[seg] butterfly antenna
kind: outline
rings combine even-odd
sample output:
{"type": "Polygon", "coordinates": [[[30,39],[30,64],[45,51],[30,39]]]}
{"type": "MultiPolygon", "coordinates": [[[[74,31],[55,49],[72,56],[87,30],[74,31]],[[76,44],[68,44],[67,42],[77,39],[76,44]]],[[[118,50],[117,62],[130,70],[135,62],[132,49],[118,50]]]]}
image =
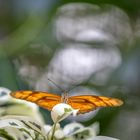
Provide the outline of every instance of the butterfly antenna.
{"type": "Polygon", "coordinates": [[[64,89],[63,89],[55,83],[55,82],[48,78],[48,82],[49,81],[52,83],[59,89],[63,92],[64,92],[64,89]]]}
{"type": "Polygon", "coordinates": [[[84,81],[86,82],[82,82],[76,85],[75,85],[71,88],[66,91],[69,92],[75,88],[81,86],[82,85],[86,85],[87,84],[89,80],[84,81]]]}
{"type": "Polygon", "coordinates": [[[75,88],[82,85],[80,84],[82,83],[78,84],[74,86],[65,92],[69,92],[75,88]]]}

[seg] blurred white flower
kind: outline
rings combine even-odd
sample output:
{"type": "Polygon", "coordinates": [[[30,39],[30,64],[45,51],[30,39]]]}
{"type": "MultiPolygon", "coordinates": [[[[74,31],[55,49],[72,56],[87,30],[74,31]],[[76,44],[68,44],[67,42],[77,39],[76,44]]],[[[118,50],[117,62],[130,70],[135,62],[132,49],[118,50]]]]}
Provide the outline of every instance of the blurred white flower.
{"type": "Polygon", "coordinates": [[[88,127],[84,127],[82,124],[75,122],[73,123],[71,123],[65,126],[63,130],[64,133],[66,137],[72,137],[74,139],[86,139],[86,140],[90,138],[94,138],[99,132],[99,123],[97,122],[92,125],[88,127]]]}
{"type": "Polygon", "coordinates": [[[63,139],[65,136],[62,129],[58,129],[60,130],[56,130],[54,136],[58,139],[63,139]]]}
{"type": "MultiPolygon", "coordinates": [[[[54,22],[54,32],[58,41],[61,43],[75,42],[90,43],[105,43],[109,44],[109,43],[113,44],[117,44],[121,45],[125,42],[129,44],[131,44],[131,43],[133,39],[133,31],[132,29],[130,20],[126,12],[116,6],[107,4],[100,6],[93,4],[86,3],[82,3],[78,2],[80,3],[70,3],[63,5],[62,6],[58,8],[54,22]]],[[[124,45],[121,46],[124,47],[124,45]]]]}
{"type": "Polygon", "coordinates": [[[75,115],[77,115],[75,114],[79,111],[74,109],[71,107],[71,106],[65,103],[62,103],[55,105],[52,110],[51,112],[51,116],[53,121],[58,123],[59,122],[63,120],[68,117],[68,116],[72,114],[75,115]]]}
{"type": "Polygon", "coordinates": [[[8,116],[0,118],[0,139],[4,140],[8,138],[9,139],[18,140],[16,139],[25,140],[31,140],[35,139],[40,140],[46,140],[45,130],[43,128],[41,124],[32,118],[25,116],[27,117],[23,116],[8,116]]]}
{"type": "Polygon", "coordinates": [[[71,123],[65,126],[63,130],[63,132],[66,138],[66,140],[83,140],[81,139],[86,140],[117,140],[119,139],[103,136],[97,136],[99,133],[99,124],[100,123],[96,122],[90,126],[89,127],[85,127],[81,124],[76,122],[72,123],[71,123]]]}
{"type": "Polygon", "coordinates": [[[62,128],[61,128],[59,123],[54,123],[54,125],[52,126],[49,125],[45,125],[45,128],[44,126],[48,140],[52,140],[52,138],[60,139],[64,138],[64,134],[62,130],[62,128]]]}
{"type": "Polygon", "coordinates": [[[67,124],[64,128],[63,131],[66,136],[68,136],[76,132],[77,130],[85,128],[84,127],[82,124],[74,122],[74,123],[67,124]]]}
{"type": "Polygon", "coordinates": [[[39,108],[36,104],[25,101],[20,100],[12,98],[9,94],[11,91],[9,89],[2,87],[0,87],[0,116],[13,115],[23,115],[30,116],[35,119],[42,123],[43,122],[44,122],[43,118],[40,112],[39,113],[39,108]]]}
{"type": "Polygon", "coordinates": [[[47,125],[47,123],[44,127],[46,135],[51,131],[52,126],[51,125],[47,125]]]}
{"type": "Polygon", "coordinates": [[[11,91],[8,89],[4,87],[0,87],[0,105],[1,105],[10,100],[11,98],[11,96],[9,94],[11,91]]]}
{"type": "Polygon", "coordinates": [[[55,123],[55,128],[54,126],[46,125],[43,128],[43,125],[38,122],[30,117],[20,116],[8,116],[0,118],[0,138],[1,140],[5,140],[5,138],[9,138],[24,140],[31,140],[35,139],[40,140],[53,140],[51,139],[60,140],[83,140],[119,140],[114,138],[103,136],[97,136],[97,135],[99,132],[99,123],[97,122],[92,125],[88,127],[84,127],[82,124],[74,122],[67,125],[62,129],[59,124],[60,123],[55,123]]]}

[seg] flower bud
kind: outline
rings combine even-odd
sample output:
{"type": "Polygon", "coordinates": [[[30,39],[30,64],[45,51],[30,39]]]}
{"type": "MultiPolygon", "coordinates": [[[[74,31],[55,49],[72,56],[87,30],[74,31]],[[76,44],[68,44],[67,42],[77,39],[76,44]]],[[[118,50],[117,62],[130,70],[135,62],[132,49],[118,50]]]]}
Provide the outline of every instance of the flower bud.
{"type": "Polygon", "coordinates": [[[72,114],[75,115],[77,115],[75,114],[79,111],[74,109],[71,107],[71,106],[65,103],[62,103],[55,105],[52,110],[51,112],[51,116],[53,121],[58,123],[59,122],[63,120],[68,117],[68,116],[72,114]]]}

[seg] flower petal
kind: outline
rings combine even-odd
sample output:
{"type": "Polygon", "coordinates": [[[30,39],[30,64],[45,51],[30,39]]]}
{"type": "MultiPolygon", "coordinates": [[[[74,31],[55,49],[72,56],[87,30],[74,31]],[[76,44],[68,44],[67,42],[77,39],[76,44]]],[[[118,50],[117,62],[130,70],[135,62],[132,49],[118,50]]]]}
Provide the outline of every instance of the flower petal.
{"type": "Polygon", "coordinates": [[[69,116],[69,115],[74,114],[74,115],[77,113],[74,113],[78,111],[76,110],[75,110],[69,105],[64,103],[60,103],[60,104],[55,105],[52,110],[51,113],[52,120],[55,122],[59,122],[63,120],[69,116]]]}

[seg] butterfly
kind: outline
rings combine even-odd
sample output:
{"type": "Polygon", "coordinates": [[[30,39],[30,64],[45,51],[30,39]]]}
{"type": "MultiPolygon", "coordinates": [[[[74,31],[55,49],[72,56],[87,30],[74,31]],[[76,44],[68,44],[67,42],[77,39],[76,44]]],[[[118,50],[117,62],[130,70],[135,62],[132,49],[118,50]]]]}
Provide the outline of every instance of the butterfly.
{"type": "Polygon", "coordinates": [[[53,107],[57,104],[61,103],[65,103],[69,104],[72,108],[77,109],[79,110],[78,114],[83,114],[94,110],[100,107],[112,107],[119,106],[123,104],[123,101],[119,99],[115,98],[105,97],[103,96],[87,95],[72,96],[68,97],[68,93],[63,93],[65,94],[61,96],[54,94],[46,92],[34,91],[26,91],[22,90],[24,91],[19,91],[11,92],[10,95],[15,98],[24,100],[29,101],[35,103],[41,107],[42,107],[50,111],[51,111],[53,107]]]}

